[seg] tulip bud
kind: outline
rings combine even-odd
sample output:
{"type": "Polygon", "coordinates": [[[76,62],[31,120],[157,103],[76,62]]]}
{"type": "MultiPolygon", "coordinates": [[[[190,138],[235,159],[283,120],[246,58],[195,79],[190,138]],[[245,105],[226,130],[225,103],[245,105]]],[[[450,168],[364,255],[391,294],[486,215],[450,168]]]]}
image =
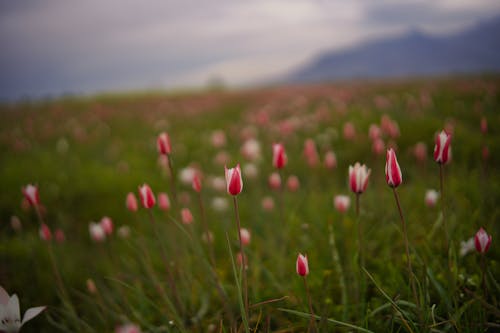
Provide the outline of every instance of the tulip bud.
{"type": "Polygon", "coordinates": [[[39,232],[40,238],[45,241],[51,241],[52,237],[52,234],[50,229],[45,223],[41,225],[39,232]]]}
{"type": "Polygon", "coordinates": [[[113,224],[112,219],[106,216],[102,218],[100,222],[101,226],[106,234],[106,235],[110,235],[113,231],[113,224]]]}
{"type": "Polygon", "coordinates": [[[170,202],[169,198],[167,194],[163,192],[159,193],[158,194],[158,206],[161,210],[168,211],[170,208],[170,202]]]}
{"type": "Polygon", "coordinates": [[[451,149],[450,145],[451,141],[451,135],[446,132],[444,130],[440,132],[438,136],[436,136],[434,152],[434,160],[438,163],[442,164],[446,164],[451,158],[451,149]]]}
{"type": "Polygon", "coordinates": [[[385,144],[383,140],[379,138],[377,139],[375,139],[372,144],[372,152],[376,155],[381,155],[383,152],[385,148],[385,144]]]}
{"type": "Polygon", "coordinates": [[[169,135],[165,132],[164,132],[160,134],[157,139],[157,147],[159,154],[167,155],[171,153],[171,147],[169,135]]]}
{"type": "Polygon", "coordinates": [[[345,195],[338,195],[334,197],[334,207],[341,213],[343,213],[347,211],[350,205],[350,197],[345,195]]]}
{"type": "Polygon", "coordinates": [[[235,196],[242,192],[243,184],[241,174],[241,169],[239,164],[234,168],[230,168],[229,170],[226,166],[225,169],[225,174],[227,189],[228,194],[235,196]]]}
{"type": "Polygon", "coordinates": [[[281,186],[281,178],[278,172],[273,172],[269,177],[268,181],[270,188],[275,190],[280,188],[281,186]]]}
{"type": "Polygon", "coordinates": [[[263,209],[267,211],[272,211],[274,208],[274,200],[273,198],[268,196],[263,198],[261,204],[263,209]]]}
{"type": "Polygon", "coordinates": [[[272,145],[273,151],[273,166],[278,169],[280,169],[286,166],[287,162],[287,157],[283,144],[279,143],[277,143],[272,145]]]}
{"type": "Polygon", "coordinates": [[[244,228],[241,228],[239,232],[240,232],[240,237],[243,245],[246,246],[250,244],[251,236],[251,235],[248,229],[244,228]]]}
{"type": "Polygon", "coordinates": [[[488,130],[488,126],[487,119],[484,117],[482,117],[480,122],[480,126],[482,134],[485,135],[487,134],[488,130]]]}
{"type": "Polygon", "coordinates": [[[193,177],[192,182],[192,187],[196,192],[200,193],[201,191],[202,186],[201,185],[201,180],[200,176],[198,172],[197,171],[193,177]]]}
{"type": "Polygon", "coordinates": [[[414,147],[414,148],[413,152],[418,162],[422,163],[426,160],[427,156],[427,148],[426,144],[422,142],[418,142],[414,147]]]}
{"type": "Polygon", "coordinates": [[[193,216],[191,212],[188,208],[183,208],[181,211],[181,217],[183,224],[189,225],[190,224],[193,222],[193,216]]]}
{"type": "Polygon", "coordinates": [[[89,225],[89,233],[92,240],[96,242],[102,242],[104,241],[106,237],[106,233],[104,229],[101,224],[92,222],[90,222],[89,225]]]}
{"type": "Polygon", "coordinates": [[[29,184],[23,188],[22,191],[24,196],[31,206],[35,206],[39,205],[40,201],[39,200],[39,195],[37,186],[31,185],[33,184],[29,184]]]}
{"type": "Polygon", "coordinates": [[[61,229],[57,229],[54,234],[56,242],[58,243],[62,243],[66,240],[64,231],[61,229]]]}
{"type": "Polygon", "coordinates": [[[151,189],[147,184],[143,184],[143,185],[139,187],[139,196],[142,204],[144,208],[151,208],[155,205],[156,201],[155,197],[151,189]]]}
{"type": "Polygon", "coordinates": [[[300,183],[298,177],[294,175],[292,175],[288,177],[287,182],[287,187],[289,191],[294,192],[298,190],[300,186],[300,183]]]}
{"type": "Polygon", "coordinates": [[[296,270],[297,274],[301,276],[305,276],[309,274],[308,260],[306,254],[305,256],[299,253],[296,262],[296,270]]]}
{"type": "Polygon", "coordinates": [[[402,182],[402,173],[399,165],[397,159],[395,151],[392,148],[387,151],[386,156],[386,163],[385,168],[386,178],[387,184],[391,187],[398,187],[402,182]]]}
{"type": "Polygon", "coordinates": [[[337,164],[336,156],[334,152],[333,151],[329,151],[325,153],[324,160],[324,164],[327,169],[332,169],[336,168],[337,164]]]}
{"type": "Polygon", "coordinates": [[[347,140],[351,140],[355,139],[356,135],[356,131],[354,125],[350,122],[348,122],[344,124],[343,131],[344,138],[347,140]]]}
{"type": "Polygon", "coordinates": [[[129,192],[127,195],[126,202],[126,206],[129,211],[136,212],[138,209],[138,205],[137,200],[134,194],[135,193],[129,192]]]}
{"type": "Polygon", "coordinates": [[[367,169],[366,165],[361,165],[357,162],[354,166],[349,166],[349,183],[350,187],[353,192],[358,194],[362,193],[366,190],[368,183],[369,177],[371,173],[371,169],[367,169]]]}
{"type": "Polygon", "coordinates": [[[475,244],[476,250],[480,253],[486,253],[489,249],[492,240],[492,236],[487,234],[487,232],[481,227],[477,233],[476,234],[474,240],[475,240],[475,244]]]}
{"type": "Polygon", "coordinates": [[[380,138],[381,134],[381,130],[379,126],[375,124],[371,124],[369,128],[369,136],[372,141],[374,141],[380,138]]]}
{"type": "Polygon", "coordinates": [[[425,196],[425,204],[429,207],[434,207],[436,204],[439,197],[439,193],[435,190],[432,189],[428,190],[427,189],[425,196]]]}
{"type": "Polygon", "coordinates": [[[319,159],[318,154],[315,143],[313,139],[308,139],[305,141],[304,148],[304,152],[303,152],[307,162],[310,167],[315,167],[318,163],[319,159]]]}

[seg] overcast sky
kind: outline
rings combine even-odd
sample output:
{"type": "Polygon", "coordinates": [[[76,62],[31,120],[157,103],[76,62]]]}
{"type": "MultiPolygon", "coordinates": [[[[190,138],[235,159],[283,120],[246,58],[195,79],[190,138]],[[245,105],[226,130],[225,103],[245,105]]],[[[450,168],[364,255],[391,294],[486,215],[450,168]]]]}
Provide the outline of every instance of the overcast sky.
{"type": "Polygon", "coordinates": [[[202,86],[211,78],[217,77],[232,85],[245,85],[276,77],[297,66],[305,63],[323,50],[341,49],[365,40],[399,34],[415,28],[434,34],[444,34],[460,30],[500,13],[500,1],[496,0],[260,0],[177,0],[89,0],[79,1],[57,0],[0,0],[0,99],[61,94],[65,92],[82,93],[116,90],[202,86]]]}

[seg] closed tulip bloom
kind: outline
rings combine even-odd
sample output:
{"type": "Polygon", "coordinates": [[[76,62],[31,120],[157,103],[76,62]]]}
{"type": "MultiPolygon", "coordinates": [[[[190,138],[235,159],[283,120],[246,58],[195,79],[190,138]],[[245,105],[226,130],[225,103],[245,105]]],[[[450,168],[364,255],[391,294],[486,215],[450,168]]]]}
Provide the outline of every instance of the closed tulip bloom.
{"type": "Polygon", "coordinates": [[[201,178],[198,172],[197,171],[193,177],[192,182],[192,187],[197,193],[201,192],[202,185],[201,184],[201,178]]]}
{"type": "Polygon", "coordinates": [[[163,132],[158,136],[157,141],[157,147],[158,153],[163,155],[167,155],[171,153],[171,147],[169,135],[165,132],[163,132]]]}
{"type": "Polygon", "coordinates": [[[334,205],[335,209],[341,213],[343,213],[347,211],[350,205],[350,197],[345,195],[336,195],[334,198],[334,205]]]}
{"type": "Polygon", "coordinates": [[[486,135],[488,131],[488,126],[487,119],[484,117],[482,117],[480,122],[480,126],[482,134],[486,135]]]}
{"type": "Polygon", "coordinates": [[[402,173],[399,165],[397,159],[395,151],[391,148],[391,149],[387,150],[386,159],[385,171],[387,184],[391,187],[395,187],[399,186],[402,182],[402,173]]]}
{"type": "Polygon", "coordinates": [[[40,204],[39,197],[38,188],[31,184],[26,185],[22,190],[24,196],[31,206],[36,206],[40,204]]]}
{"type": "Polygon", "coordinates": [[[241,174],[241,169],[239,164],[234,168],[230,168],[229,170],[226,166],[225,169],[225,174],[227,190],[228,194],[235,196],[242,192],[243,184],[241,174]]]}
{"type": "Polygon", "coordinates": [[[372,152],[376,155],[382,155],[385,148],[385,144],[383,140],[379,138],[377,139],[375,139],[372,144],[372,152]]]}
{"type": "Polygon", "coordinates": [[[425,204],[429,207],[434,207],[436,204],[439,197],[439,193],[435,190],[432,189],[428,190],[427,190],[425,194],[425,204]]]}
{"type": "Polygon", "coordinates": [[[181,217],[183,224],[189,225],[190,224],[193,222],[193,216],[191,212],[188,208],[183,208],[181,211],[181,217]]]}
{"type": "Polygon", "coordinates": [[[306,254],[305,256],[299,253],[296,262],[296,270],[297,274],[301,276],[305,276],[309,274],[308,260],[306,254]]]}
{"type": "Polygon", "coordinates": [[[277,144],[273,144],[272,149],[273,147],[273,166],[278,169],[280,169],[287,165],[287,157],[283,144],[279,143],[275,143],[277,144]]]}
{"type": "Polygon", "coordinates": [[[66,239],[64,231],[61,229],[57,229],[54,234],[56,242],[58,243],[62,243],[65,242],[66,239]]]}
{"type": "Polygon", "coordinates": [[[52,237],[52,233],[50,229],[46,224],[42,224],[39,231],[39,235],[42,240],[47,241],[51,241],[52,237]]]}
{"type": "Polygon", "coordinates": [[[369,136],[372,141],[374,141],[380,138],[381,136],[381,130],[379,126],[375,124],[371,124],[369,128],[369,136]]]}
{"type": "Polygon", "coordinates": [[[138,209],[138,205],[136,197],[133,192],[129,192],[127,195],[126,202],[126,206],[129,211],[136,212],[138,209]]]}
{"type": "Polygon", "coordinates": [[[414,147],[414,148],[413,152],[417,161],[421,163],[425,162],[425,161],[427,157],[427,148],[426,144],[422,142],[418,142],[414,147]]]}
{"type": "Polygon", "coordinates": [[[100,223],[106,235],[110,235],[113,231],[113,224],[112,219],[106,216],[101,219],[100,223]]]}
{"type": "Polygon", "coordinates": [[[170,202],[169,198],[167,194],[163,192],[162,192],[158,194],[158,206],[161,210],[168,211],[170,208],[170,202]]]}
{"type": "Polygon", "coordinates": [[[446,164],[451,158],[451,149],[450,145],[451,141],[451,135],[447,133],[447,132],[443,130],[436,136],[434,152],[434,160],[438,163],[442,164],[446,164]]]}
{"type": "Polygon", "coordinates": [[[481,253],[486,253],[489,249],[492,240],[492,236],[487,234],[487,232],[481,227],[477,233],[476,234],[474,239],[475,243],[476,250],[481,253]]]}
{"type": "Polygon", "coordinates": [[[251,236],[250,232],[249,230],[245,228],[241,228],[240,231],[240,235],[242,243],[245,246],[250,244],[251,236]]]}
{"type": "Polygon", "coordinates": [[[332,169],[336,168],[337,164],[337,161],[335,153],[333,151],[329,151],[325,153],[324,160],[324,164],[327,169],[332,169]]]}
{"type": "Polygon", "coordinates": [[[106,233],[104,229],[101,224],[92,222],[90,222],[89,227],[89,233],[92,240],[96,242],[103,242],[106,238],[106,233]]]}
{"type": "Polygon", "coordinates": [[[151,189],[147,184],[143,184],[143,185],[139,187],[139,196],[142,204],[144,208],[151,208],[155,205],[156,201],[155,197],[151,189]]]}
{"type": "Polygon", "coordinates": [[[306,139],[304,146],[304,150],[303,152],[307,162],[310,167],[313,167],[317,165],[319,161],[319,158],[315,143],[313,139],[306,139]]]}
{"type": "Polygon", "coordinates": [[[279,173],[275,172],[274,172],[269,176],[268,181],[270,188],[275,190],[280,188],[281,186],[281,178],[279,173]]]}
{"type": "Polygon", "coordinates": [[[349,184],[352,191],[359,194],[364,192],[367,188],[369,177],[371,173],[371,169],[367,169],[366,165],[361,165],[357,162],[354,166],[349,166],[349,184]]]}
{"type": "Polygon", "coordinates": [[[289,191],[294,192],[298,190],[300,186],[300,182],[297,176],[293,175],[292,175],[288,177],[287,182],[287,187],[289,191]]]}

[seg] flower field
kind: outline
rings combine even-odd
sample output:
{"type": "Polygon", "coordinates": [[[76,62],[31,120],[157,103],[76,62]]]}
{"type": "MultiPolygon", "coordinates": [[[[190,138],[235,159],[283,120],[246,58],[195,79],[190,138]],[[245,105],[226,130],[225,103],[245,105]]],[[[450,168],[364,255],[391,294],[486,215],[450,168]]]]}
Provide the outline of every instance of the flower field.
{"type": "Polygon", "coordinates": [[[500,208],[500,78],[492,76],[447,79],[351,83],[279,87],[238,91],[114,94],[1,104],[0,141],[0,287],[0,331],[14,331],[35,332],[490,332],[500,331],[500,252],[498,247],[500,208]],[[18,296],[21,311],[14,309],[13,293],[18,296]],[[28,318],[19,317],[31,307],[28,318]]]}

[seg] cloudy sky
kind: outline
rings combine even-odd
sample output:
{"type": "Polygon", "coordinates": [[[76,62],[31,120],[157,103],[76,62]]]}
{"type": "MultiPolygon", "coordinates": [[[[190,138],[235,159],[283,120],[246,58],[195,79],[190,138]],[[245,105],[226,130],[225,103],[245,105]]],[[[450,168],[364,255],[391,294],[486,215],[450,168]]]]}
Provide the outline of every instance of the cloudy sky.
{"type": "Polygon", "coordinates": [[[270,0],[105,0],[68,1],[64,0],[30,0],[22,1],[0,0],[0,99],[13,99],[25,96],[35,97],[65,93],[84,93],[136,89],[190,87],[202,86],[212,78],[221,78],[229,85],[245,85],[270,79],[306,62],[323,50],[341,49],[359,43],[364,40],[389,36],[417,28],[433,34],[445,34],[460,30],[500,13],[500,1],[496,0],[270,0]]]}

